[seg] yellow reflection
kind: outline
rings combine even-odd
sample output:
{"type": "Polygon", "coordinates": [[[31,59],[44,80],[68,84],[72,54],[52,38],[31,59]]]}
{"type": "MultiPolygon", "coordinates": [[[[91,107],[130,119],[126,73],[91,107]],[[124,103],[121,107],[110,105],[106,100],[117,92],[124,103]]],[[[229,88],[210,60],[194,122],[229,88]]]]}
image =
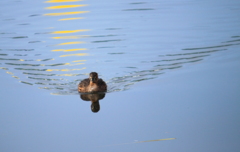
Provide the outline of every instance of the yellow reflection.
{"type": "Polygon", "coordinates": [[[46,9],[59,9],[70,8],[79,7],[88,6],[86,5],[61,5],[59,6],[54,6],[44,8],[46,9]]]}
{"type": "Polygon", "coordinates": [[[64,45],[77,44],[81,44],[86,42],[77,41],[79,42],[69,42],[57,44],[58,45],[64,45]]]}
{"type": "Polygon", "coordinates": [[[48,3],[57,3],[66,2],[70,2],[83,1],[81,0],[51,0],[47,1],[44,2],[48,3]]]}
{"type": "Polygon", "coordinates": [[[167,138],[165,139],[158,139],[154,140],[140,141],[134,143],[137,143],[149,142],[160,141],[169,140],[173,140],[177,138],[167,138]]]}
{"type": "Polygon", "coordinates": [[[15,76],[14,77],[14,73],[7,71],[6,73],[10,74],[10,76],[11,74],[13,78],[20,79],[19,77],[15,76]]]}
{"type": "Polygon", "coordinates": [[[87,60],[74,60],[76,61],[71,61],[74,62],[83,62],[87,60]]]}
{"type": "Polygon", "coordinates": [[[77,76],[79,74],[58,74],[60,75],[56,75],[59,76],[77,76]]]}
{"type": "Polygon", "coordinates": [[[2,67],[0,67],[0,69],[7,70],[8,70],[8,68],[2,67]]]}
{"type": "Polygon", "coordinates": [[[74,18],[71,18],[59,19],[59,21],[72,20],[81,19],[85,19],[82,17],[78,17],[74,18]]]}
{"type": "MultiPolygon", "coordinates": [[[[59,93],[50,93],[50,95],[62,95],[59,93]]],[[[40,86],[39,89],[42,89],[40,86]]]]}
{"type": "Polygon", "coordinates": [[[7,71],[6,73],[10,74],[11,75],[15,75],[11,72],[7,71]]]}
{"type": "Polygon", "coordinates": [[[79,54],[74,54],[62,55],[59,57],[63,57],[74,56],[87,56],[89,54],[85,53],[77,53],[79,54]]]}
{"type": "Polygon", "coordinates": [[[68,66],[72,66],[84,64],[86,63],[77,63],[75,64],[71,64],[68,66]]]}
{"type": "MultiPolygon", "coordinates": [[[[112,145],[106,145],[109,146],[114,146],[121,145],[132,144],[141,143],[148,142],[161,141],[170,140],[174,140],[177,138],[167,138],[165,139],[161,139],[151,140],[143,141],[139,141],[128,143],[124,143],[112,145]]],[[[106,147],[105,145],[104,147],[106,147]]]]}
{"type": "Polygon", "coordinates": [[[16,76],[12,76],[13,78],[20,79],[20,78],[16,76]]]}
{"type": "Polygon", "coordinates": [[[83,13],[87,13],[90,11],[78,11],[76,12],[69,12],[55,13],[51,13],[45,14],[43,15],[50,16],[57,16],[68,15],[79,14],[83,13]]]}
{"type": "MultiPolygon", "coordinates": [[[[35,61],[44,61],[44,59],[38,59],[35,61]]],[[[53,58],[49,59],[47,60],[56,60],[53,58]]]]}
{"type": "Polygon", "coordinates": [[[76,39],[88,37],[90,36],[86,35],[80,35],[82,36],[78,35],[76,36],[66,36],[54,37],[51,38],[55,39],[76,39]]]}
{"type": "Polygon", "coordinates": [[[90,31],[87,29],[83,29],[81,30],[77,30],[63,31],[56,31],[50,33],[52,34],[63,34],[74,33],[79,32],[90,31]]]}
{"type": "Polygon", "coordinates": [[[64,63],[64,65],[73,66],[82,64],[86,64],[84,63],[76,63],[76,64],[64,63]]]}
{"type": "Polygon", "coordinates": [[[46,71],[50,72],[55,71],[63,71],[64,72],[69,71],[73,71],[87,69],[85,67],[81,69],[47,69],[46,71]]]}
{"type": "Polygon", "coordinates": [[[87,50],[86,48],[80,48],[78,49],[63,49],[51,50],[54,51],[58,51],[69,52],[74,51],[87,50]]]}

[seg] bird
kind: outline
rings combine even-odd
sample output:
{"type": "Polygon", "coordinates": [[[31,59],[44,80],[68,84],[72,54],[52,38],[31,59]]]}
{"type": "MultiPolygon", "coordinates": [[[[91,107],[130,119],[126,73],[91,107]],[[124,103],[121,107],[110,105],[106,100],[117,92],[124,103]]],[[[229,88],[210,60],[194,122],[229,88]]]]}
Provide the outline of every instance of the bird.
{"type": "Polygon", "coordinates": [[[92,72],[89,74],[89,78],[87,78],[81,81],[78,86],[78,92],[83,93],[91,93],[102,92],[106,92],[107,90],[107,84],[100,78],[98,78],[98,73],[96,72],[92,72]]]}

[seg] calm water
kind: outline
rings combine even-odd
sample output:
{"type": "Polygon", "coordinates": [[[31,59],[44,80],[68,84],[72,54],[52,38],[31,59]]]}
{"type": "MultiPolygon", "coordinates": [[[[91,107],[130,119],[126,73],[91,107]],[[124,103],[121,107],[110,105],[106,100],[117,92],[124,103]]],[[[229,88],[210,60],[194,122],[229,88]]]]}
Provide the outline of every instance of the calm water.
{"type": "Polygon", "coordinates": [[[1,151],[133,151],[224,151],[228,150],[239,151],[240,131],[239,109],[240,71],[240,1],[236,0],[226,1],[212,1],[208,0],[198,1],[191,0],[173,1],[154,0],[144,1],[127,0],[109,1],[56,0],[42,1],[18,0],[14,1],[0,0],[0,50],[1,94],[2,98],[1,113],[0,147],[1,151]],[[108,84],[108,92],[104,95],[79,95],[77,91],[77,84],[95,70],[108,84]],[[90,104],[101,108],[97,114],[91,113],[90,104]],[[99,98],[100,102],[85,102],[99,98]]]}

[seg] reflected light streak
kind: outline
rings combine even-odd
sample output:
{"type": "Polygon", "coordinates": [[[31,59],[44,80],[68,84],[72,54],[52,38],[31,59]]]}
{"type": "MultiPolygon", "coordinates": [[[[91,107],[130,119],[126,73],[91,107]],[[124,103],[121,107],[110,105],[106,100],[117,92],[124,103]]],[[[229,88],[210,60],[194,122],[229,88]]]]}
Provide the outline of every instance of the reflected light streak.
{"type": "Polygon", "coordinates": [[[20,79],[20,78],[16,76],[12,76],[13,78],[20,79]]]}
{"type": "Polygon", "coordinates": [[[56,75],[59,76],[78,76],[78,74],[58,74],[60,75],[56,75]]]}
{"type": "Polygon", "coordinates": [[[20,79],[19,77],[15,76],[14,77],[14,73],[7,71],[6,72],[6,73],[12,75],[13,78],[20,79]]]}
{"type": "Polygon", "coordinates": [[[6,73],[11,75],[15,75],[11,72],[7,71],[6,73]]]}
{"type": "Polygon", "coordinates": [[[74,33],[78,32],[91,31],[87,29],[83,29],[81,30],[77,30],[63,31],[56,31],[50,33],[52,34],[63,34],[74,33]]]}
{"type": "Polygon", "coordinates": [[[0,67],[0,69],[7,70],[8,70],[8,68],[2,67],[0,67]]]}
{"type": "Polygon", "coordinates": [[[72,66],[84,64],[86,63],[78,63],[74,64],[66,63],[64,65],[72,66]]]}
{"type": "MultiPolygon", "coordinates": [[[[84,63],[77,63],[75,64],[65,63],[62,65],[61,66],[65,65],[72,66],[83,64],[86,64],[84,63]]],[[[41,65],[44,66],[50,66],[48,65],[41,65]]]]}
{"type": "Polygon", "coordinates": [[[74,62],[83,62],[87,60],[74,60],[76,61],[71,61],[74,62]]]}
{"type": "Polygon", "coordinates": [[[58,45],[66,45],[77,44],[81,44],[86,42],[79,41],[77,42],[69,42],[57,44],[58,45]]]}
{"type": "Polygon", "coordinates": [[[89,54],[85,53],[77,53],[79,54],[74,54],[62,55],[59,57],[63,57],[74,56],[87,56],[89,54]]]}
{"type": "Polygon", "coordinates": [[[81,69],[47,69],[46,71],[50,72],[55,71],[64,71],[62,72],[70,71],[74,71],[86,69],[85,67],[81,69]]]}
{"type": "Polygon", "coordinates": [[[69,66],[72,66],[86,64],[84,63],[78,63],[74,64],[69,64],[69,66]]]}
{"type": "Polygon", "coordinates": [[[78,14],[87,13],[90,11],[79,11],[75,12],[69,12],[55,13],[51,13],[45,14],[43,15],[50,16],[56,16],[69,15],[78,14]]]}
{"type": "Polygon", "coordinates": [[[82,17],[78,17],[74,18],[71,18],[59,19],[59,21],[72,20],[81,19],[85,19],[82,17]]]}
{"type": "Polygon", "coordinates": [[[77,49],[63,49],[51,50],[55,52],[55,51],[59,51],[68,52],[75,51],[88,50],[85,48],[81,48],[77,49]]]}
{"type": "Polygon", "coordinates": [[[173,140],[177,138],[167,138],[165,139],[160,139],[152,140],[142,141],[138,141],[134,143],[140,143],[149,142],[160,141],[169,140],[173,140]]]}
{"type": "Polygon", "coordinates": [[[56,37],[52,37],[52,39],[76,39],[88,37],[90,36],[86,35],[80,35],[82,36],[78,35],[76,36],[64,36],[56,37]]]}
{"type": "Polygon", "coordinates": [[[170,140],[174,140],[177,138],[167,138],[165,139],[161,139],[151,140],[143,141],[139,141],[128,143],[123,143],[119,144],[109,145],[103,146],[105,147],[112,146],[116,146],[130,144],[134,144],[139,143],[150,142],[161,141],[170,140]]]}
{"type": "Polygon", "coordinates": [[[35,61],[45,61],[54,60],[56,59],[53,58],[49,59],[45,60],[47,59],[38,59],[35,61]]]}
{"type": "Polygon", "coordinates": [[[44,8],[46,9],[61,9],[68,8],[81,7],[88,6],[86,5],[61,5],[59,6],[54,6],[44,8]]]}
{"type": "Polygon", "coordinates": [[[50,1],[45,1],[45,3],[55,3],[68,2],[72,2],[83,1],[81,0],[48,0],[50,1]]]}

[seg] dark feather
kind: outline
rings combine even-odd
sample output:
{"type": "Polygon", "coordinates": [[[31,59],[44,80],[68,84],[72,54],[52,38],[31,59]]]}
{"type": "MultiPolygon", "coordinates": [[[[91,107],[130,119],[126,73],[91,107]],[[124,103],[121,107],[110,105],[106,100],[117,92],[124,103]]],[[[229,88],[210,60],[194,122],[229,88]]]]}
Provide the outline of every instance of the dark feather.
{"type": "Polygon", "coordinates": [[[90,82],[89,78],[87,78],[83,80],[79,83],[79,87],[83,88],[81,87],[87,87],[90,83],[90,82]]]}

